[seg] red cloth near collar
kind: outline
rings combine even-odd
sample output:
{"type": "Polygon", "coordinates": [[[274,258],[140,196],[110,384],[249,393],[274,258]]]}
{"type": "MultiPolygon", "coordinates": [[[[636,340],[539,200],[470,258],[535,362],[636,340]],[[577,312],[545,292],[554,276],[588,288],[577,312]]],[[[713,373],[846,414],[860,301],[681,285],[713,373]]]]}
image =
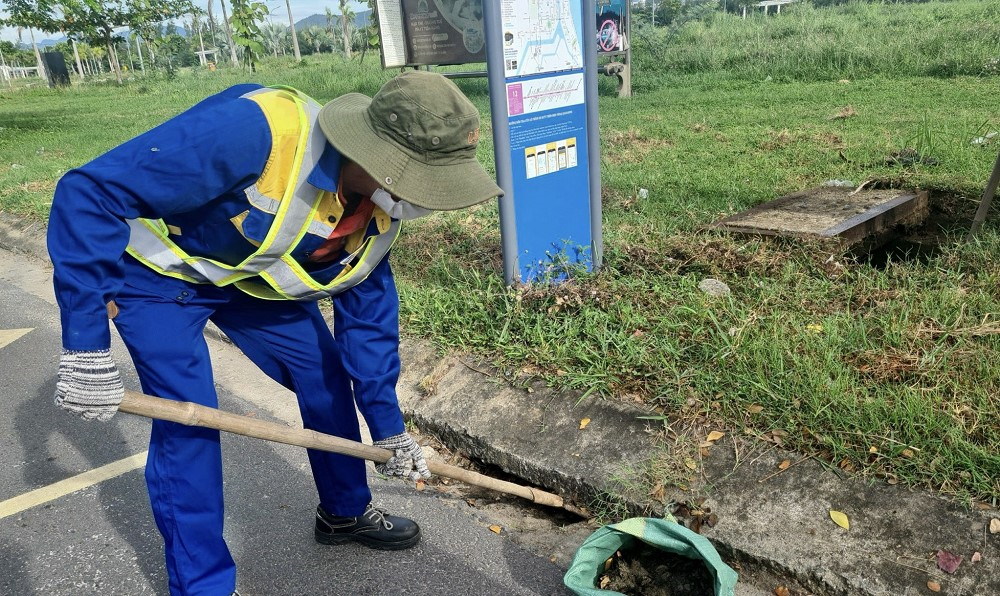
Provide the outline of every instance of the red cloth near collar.
{"type": "MultiPolygon", "coordinates": [[[[368,224],[375,206],[367,196],[360,203],[353,214],[343,218],[339,221],[326,241],[309,255],[308,259],[312,262],[327,262],[333,260],[343,248],[347,236],[363,228],[368,224]]],[[[342,206],[346,206],[343,196],[341,183],[338,182],[337,196],[342,206]]]]}

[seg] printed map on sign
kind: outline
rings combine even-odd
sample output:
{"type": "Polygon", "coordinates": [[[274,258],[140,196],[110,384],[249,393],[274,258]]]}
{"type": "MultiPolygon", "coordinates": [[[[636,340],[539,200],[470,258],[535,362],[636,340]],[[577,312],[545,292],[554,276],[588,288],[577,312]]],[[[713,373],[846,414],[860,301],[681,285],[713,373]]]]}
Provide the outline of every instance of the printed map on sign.
{"type": "Polygon", "coordinates": [[[505,71],[505,77],[528,76],[538,74],[583,68],[583,48],[581,28],[580,2],[569,0],[501,0],[505,71]]]}

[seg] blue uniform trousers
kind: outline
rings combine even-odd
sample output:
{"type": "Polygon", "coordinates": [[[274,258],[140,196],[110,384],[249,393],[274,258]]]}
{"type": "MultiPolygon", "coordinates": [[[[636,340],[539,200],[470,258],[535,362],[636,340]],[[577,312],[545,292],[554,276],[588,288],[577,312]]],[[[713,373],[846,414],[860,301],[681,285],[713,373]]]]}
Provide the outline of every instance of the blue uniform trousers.
{"type": "MultiPolygon", "coordinates": [[[[134,276],[126,275],[126,284],[115,298],[120,311],[114,322],[132,357],[144,392],[151,395],[213,407],[218,405],[209,354],[203,332],[208,321],[213,321],[264,373],[296,393],[305,428],[357,441],[361,438],[350,381],[339,356],[333,336],[316,303],[258,300],[235,289],[182,283],[134,268],[142,266],[132,261],[134,276]],[[159,276],[160,284],[148,283],[159,276]]],[[[222,459],[218,431],[154,419],[145,475],[154,518],[164,540],[171,595],[228,596],[235,588],[235,564],[223,538],[222,459]]],[[[371,499],[363,460],[331,453],[309,450],[308,455],[322,507],[334,515],[359,516],[371,499]]]]}

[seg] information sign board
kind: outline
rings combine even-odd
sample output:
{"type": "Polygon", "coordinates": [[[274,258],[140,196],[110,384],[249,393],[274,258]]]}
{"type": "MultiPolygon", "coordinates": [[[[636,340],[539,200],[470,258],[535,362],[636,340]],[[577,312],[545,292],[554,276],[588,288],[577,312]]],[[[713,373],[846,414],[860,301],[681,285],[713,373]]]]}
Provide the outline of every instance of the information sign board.
{"type": "Polygon", "coordinates": [[[486,4],[487,57],[498,179],[507,194],[501,201],[501,230],[503,235],[505,271],[509,281],[559,280],[578,267],[592,270],[600,261],[600,191],[596,141],[596,81],[585,75],[597,57],[593,0],[503,0],[486,4]]]}
{"type": "Polygon", "coordinates": [[[383,66],[387,68],[406,66],[464,64],[485,61],[485,39],[483,27],[483,0],[376,0],[378,15],[383,66]]]}

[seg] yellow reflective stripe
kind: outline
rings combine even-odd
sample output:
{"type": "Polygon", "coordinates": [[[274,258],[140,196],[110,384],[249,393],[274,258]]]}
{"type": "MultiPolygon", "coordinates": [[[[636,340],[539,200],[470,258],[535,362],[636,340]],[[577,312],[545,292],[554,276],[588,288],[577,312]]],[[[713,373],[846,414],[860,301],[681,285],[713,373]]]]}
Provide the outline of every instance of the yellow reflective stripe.
{"type": "Polygon", "coordinates": [[[130,244],[127,251],[142,262],[163,274],[195,283],[204,283],[209,282],[222,286],[256,274],[252,272],[240,270],[205,257],[192,257],[164,235],[165,227],[160,220],[141,220],[126,220],[131,230],[130,244]]]}
{"type": "MultiPolygon", "coordinates": [[[[166,275],[199,283],[209,282],[221,286],[255,275],[293,249],[302,238],[314,216],[321,194],[307,184],[307,174],[318,161],[326,142],[321,130],[315,125],[320,106],[314,102],[303,106],[305,100],[284,91],[275,92],[271,89],[259,89],[244,95],[260,105],[265,98],[253,96],[269,93],[293,103],[297,123],[296,152],[290,177],[296,183],[287,185],[283,199],[279,201],[275,216],[265,238],[256,251],[237,265],[231,266],[203,257],[192,257],[168,238],[166,225],[160,220],[132,220],[128,222],[132,231],[129,252],[145,264],[166,275]],[[308,171],[302,168],[304,160],[310,161],[308,171]]],[[[274,111],[262,108],[269,119],[274,117],[274,111]]],[[[291,125],[280,124],[287,129],[291,125]]]]}
{"type": "Polygon", "coordinates": [[[307,176],[302,167],[304,161],[309,161],[309,172],[318,163],[322,150],[325,146],[325,138],[316,123],[320,106],[314,102],[310,104],[285,91],[269,89],[274,95],[270,97],[252,97],[262,94],[253,92],[247,95],[263,109],[275,135],[280,127],[271,123],[276,119],[285,116],[277,114],[277,107],[272,106],[269,100],[277,98],[290,100],[295,107],[298,120],[298,136],[296,142],[296,149],[288,179],[296,182],[287,185],[270,227],[257,252],[245,259],[238,267],[261,271],[281,256],[290,252],[305,233],[308,223],[313,218],[320,199],[320,192],[313,190],[316,194],[310,200],[304,196],[312,187],[307,185],[307,176]]]}
{"type": "MultiPolygon", "coordinates": [[[[277,262],[259,275],[264,279],[283,296],[295,300],[312,300],[338,294],[364,281],[388,252],[398,237],[400,230],[400,221],[393,221],[387,233],[367,237],[354,267],[348,266],[329,283],[324,285],[317,282],[303,269],[301,265],[290,258],[284,258],[277,262]]],[[[243,285],[237,284],[238,288],[243,289],[243,285]]]]}

